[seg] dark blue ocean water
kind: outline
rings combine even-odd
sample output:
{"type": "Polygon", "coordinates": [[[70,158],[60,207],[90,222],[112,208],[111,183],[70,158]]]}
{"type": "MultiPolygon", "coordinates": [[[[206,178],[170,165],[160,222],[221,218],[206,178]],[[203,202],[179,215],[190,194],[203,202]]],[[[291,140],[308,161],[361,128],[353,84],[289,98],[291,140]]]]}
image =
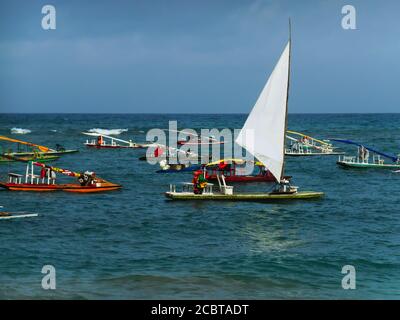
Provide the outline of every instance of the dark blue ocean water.
{"type": "MultiPolygon", "coordinates": [[[[153,173],[159,169],[137,159],[144,150],[88,150],[82,145],[86,138],[79,132],[93,128],[129,129],[119,137],[143,142],[147,131],[152,128],[166,128],[169,120],[178,120],[179,128],[240,128],[247,115],[71,115],[10,115],[0,114],[0,134],[52,146],[58,143],[81,150],[78,154],[66,155],[53,164],[77,171],[90,169],[107,179],[125,186],[119,191],[100,194],[82,195],[63,193],[24,193],[0,191],[0,204],[14,211],[28,211],[40,213],[38,218],[0,221],[0,299],[27,298],[149,298],[278,298],[334,298],[400,298],[400,176],[389,171],[347,170],[336,167],[336,157],[287,158],[287,172],[302,189],[326,192],[326,197],[320,201],[271,204],[259,203],[167,202],[163,195],[170,183],[190,180],[190,174],[161,175],[153,173]],[[57,290],[47,292],[41,288],[41,269],[46,263],[56,267],[57,290]],[[356,268],[357,290],[342,290],[342,266],[350,264],[356,268]],[[14,127],[29,129],[31,133],[23,135],[10,135],[10,129],[14,127]]],[[[383,150],[398,153],[400,144],[400,114],[368,114],[300,115],[290,114],[288,128],[323,138],[339,137],[359,140],[383,150]]],[[[9,171],[23,173],[24,164],[0,165],[0,174],[3,178],[9,171]]],[[[354,148],[345,146],[344,151],[355,152],[354,148]]]]}

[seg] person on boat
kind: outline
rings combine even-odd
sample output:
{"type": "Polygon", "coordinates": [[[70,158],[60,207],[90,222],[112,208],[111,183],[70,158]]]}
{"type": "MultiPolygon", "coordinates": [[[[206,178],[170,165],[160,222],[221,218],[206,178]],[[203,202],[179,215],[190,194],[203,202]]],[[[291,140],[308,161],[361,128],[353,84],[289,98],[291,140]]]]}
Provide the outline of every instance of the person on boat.
{"type": "Polygon", "coordinates": [[[192,181],[193,183],[193,190],[195,194],[202,194],[207,184],[207,180],[204,174],[203,170],[198,170],[194,172],[194,176],[192,181]]]}
{"type": "Polygon", "coordinates": [[[96,183],[95,177],[95,173],[94,172],[90,172],[86,171],[78,177],[78,182],[79,182],[81,186],[88,186],[92,185],[96,183]]]}
{"type": "Polygon", "coordinates": [[[363,146],[362,145],[359,149],[359,157],[361,161],[361,162],[365,162],[368,158],[369,157],[369,153],[367,149],[363,146]]]}
{"type": "Polygon", "coordinates": [[[104,141],[102,136],[101,135],[97,137],[97,145],[101,146],[102,144],[103,146],[104,141]]]}
{"type": "Polygon", "coordinates": [[[40,178],[43,179],[46,177],[47,173],[47,171],[48,169],[44,167],[42,167],[40,173],[40,178]]]}
{"type": "Polygon", "coordinates": [[[50,170],[50,175],[51,181],[52,179],[54,183],[57,177],[56,172],[54,170],[50,170]]]}

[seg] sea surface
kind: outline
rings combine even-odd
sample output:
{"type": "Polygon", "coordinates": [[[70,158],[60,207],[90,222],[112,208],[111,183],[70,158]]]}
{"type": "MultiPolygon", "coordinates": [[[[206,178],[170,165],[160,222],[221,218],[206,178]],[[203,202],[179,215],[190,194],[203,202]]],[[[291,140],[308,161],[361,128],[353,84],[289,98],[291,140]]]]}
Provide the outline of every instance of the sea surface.
{"type": "MultiPolygon", "coordinates": [[[[154,128],[168,128],[168,120],[178,120],[178,128],[241,128],[247,115],[97,114],[0,114],[0,134],[53,147],[58,143],[69,149],[79,149],[79,153],[62,156],[54,165],[76,171],[91,170],[106,179],[124,185],[122,190],[102,194],[36,193],[0,191],[0,205],[11,211],[26,211],[40,213],[37,218],[0,220],[0,299],[207,299],[219,298],[230,299],[340,299],[400,299],[400,175],[387,170],[353,170],[339,168],[336,164],[337,156],[287,158],[286,171],[301,190],[323,191],[327,194],[323,200],[272,204],[228,202],[170,202],[163,196],[170,184],[191,180],[191,174],[156,174],[157,167],[138,160],[145,150],[89,150],[83,144],[87,138],[80,133],[94,128],[125,129],[118,137],[144,143],[147,130],[154,128]],[[56,290],[42,290],[43,265],[53,265],[56,269],[56,290]],[[342,289],[342,268],[350,264],[356,269],[356,290],[342,289]]],[[[289,129],[306,133],[317,138],[349,138],[388,152],[400,154],[400,114],[289,114],[289,129]]],[[[0,174],[3,180],[9,171],[24,173],[24,163],[0,164],[0,174]]],[[[268,184],[235,185],[235,190],[270,188],[268,184]]],[[[356,154],[356,147],[340,145],[349,154],[356,154]]]]}

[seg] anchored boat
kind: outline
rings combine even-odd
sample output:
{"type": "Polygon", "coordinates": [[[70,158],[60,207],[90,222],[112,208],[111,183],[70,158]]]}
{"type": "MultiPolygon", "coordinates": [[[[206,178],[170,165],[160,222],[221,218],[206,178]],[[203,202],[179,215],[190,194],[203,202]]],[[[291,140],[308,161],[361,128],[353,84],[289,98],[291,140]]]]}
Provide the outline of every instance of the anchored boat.
{"type": "Polygon", "coordinates": [[[3,210],[3,206],[0,206],[0,220],[7,220],[11,219],[22,218],[36,217],[39,215],[35,213],[23,212],[9,212],[1,210],[2,208],[3,210]]]}
{"type": "Polygon", "coordinates": [[[333,146],[330,142],[320,140],[298,132],[288,130],[286,137],[291,145],[285,149],[285,155],[290,156],[313,156],[336,155],[341,155],[345,153],[343,152],[335,151],[333,146]]]}
{"type": "Polygon", "coordinates": [[[330,140],[343,143],[357,146],[358,152],[356,156],[339,156],[337,164],[343,167],[356,168],[364,168],[387,169],[400,169],[400,160],[399,156],[388,154],[354,141],[343,139],[332,139],[330,140]],[[392,163],[385,163],[383,158],[386,158],[392,161],[392,163]],[[370,160],[370,152],[373,154],[371,162],[370,160]]]}
{"type": "Polygon", "coordinates": [[[25,175],[13,173],[8,173],[8,181],[0,182],[0,186],[11,191],[34,191],[38,192],[51,191],[61,191],[79,193],[91,193],[115,190],[123,187],[120,185],[109,182],[97,176],[92,172],[77,173],[72,171],[47,165],[39,162],[29,161],[26,167],[25,175]],[[64,175],[76,178],[79,183],[56,184],[56,180],[57,178],[56,173],[60,173],[64,175]],[[36,174],[33,169],[36,167],[40,167],[41,169],[40,173],[36,174]]]}
{"type": "MultiPolygon", "coordinates": [[[[78,150],[65,149],[65,148],[58,144],[57,144],[55,149],[40,145],[24,141],[6,137],[4,136],[0,136],[0,140],[17,144],[17,153],[10,150],[7,150],[4,154],[16,157],[27,157],[32,156],[42,155],[50,161],[56,159],[56,158],[51,159],[50,156],[57,156],[72,153],[78,152],[78,150]],[[29,148],[30,150],[22,150],[21,146],[25,146],[27,149],[29,148]]],[[[36,160],[33,157],[32,160],[36,160]]]]}
{"type": "MultiPolygon", "coordinates": [[[[18,157],[19,160],[28,161],[47,162],[53,161],[59,159],[59,156],[51,155],[46,155],[42,153],[36,153],[31,156],[18,157]]],[[[8,154],[2,154],[4,155],[0,155],[0,164],[4,164],[17,161],[15,156],[8,154]]]]}
{"type": "Polygon", "coordinates": [[[185,183],[182,190],[177,190],[176,185],[170,185],[170,190],[164,195],[171,200],[217,200],[240,201],[282,201],[310,199],[315,199],[323,196],[323,192],[304,191],[300,192],[297,187],[292,186],[289,181],[284,175],[284,163],[287,123],[288,100],[290,76],[290,38],[280,58],[236,140],[237,143],[253,155],[268,169],[278,182],[271,191],[256,193],[234,193],[233,186],[227,186],[224,175],[218,176],[219,191],[214,192],[212,184],[207,183],[204,173],[196,172],[193,183],[185,183]]]}
{"type": "Polygon", "coordinates": [[[224,144],[224,141],[219,141],[213,136],[201,136],[203,135],[198,136],[198,135],[188,131],[180,130],[174,130],[170,129],[166,131],[168,131],[185,135],[186,136],[186,140],[178,140],[177,143],[179,145],[207,145],[220,144],[224,144]]]}
{"type": "Polygon", "coordinates": [[[81,133],[88,136],[96,137],[96,139],[88,140],[83,144],[90,148],[103,149],[118,149],[135,148],[133,149],[140,148],[144,148],[149,145],[135,143],[131,140],[128,141],[110,136],[96,133],[86,132],[81,133]]]}
{"type": "Polygon", "coordinates": [[[160,166],[161,169],[157,170],[156,173],[175,173],[188,172],[192,172],[201,168],[201,165],[197,165],[188,163],[184,164],[169,164],[167,160],[163,160],[159,162],[160,166]]]}

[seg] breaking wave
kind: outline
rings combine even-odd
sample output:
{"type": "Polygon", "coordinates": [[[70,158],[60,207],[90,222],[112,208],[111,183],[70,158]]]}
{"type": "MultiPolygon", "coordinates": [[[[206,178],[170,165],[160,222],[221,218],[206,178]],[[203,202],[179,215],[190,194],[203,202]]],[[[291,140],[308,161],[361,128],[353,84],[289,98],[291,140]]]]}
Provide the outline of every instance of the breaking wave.
{"type": "Polygon", "coordinates": [[[105,129],[97,128],[93,128],[89,130],[88,131],[88,132],[101,134],[104,135],[118,135],[124,132],[126,132],[129,130],[127,129],[105,129]]]}
{"type": "Polygon", "coordinates": [[[26,134],[31,133],[31,130],[28,129],[18,128],[15,127],[11,129],[11,133],[14,134],[26,134]]]}

